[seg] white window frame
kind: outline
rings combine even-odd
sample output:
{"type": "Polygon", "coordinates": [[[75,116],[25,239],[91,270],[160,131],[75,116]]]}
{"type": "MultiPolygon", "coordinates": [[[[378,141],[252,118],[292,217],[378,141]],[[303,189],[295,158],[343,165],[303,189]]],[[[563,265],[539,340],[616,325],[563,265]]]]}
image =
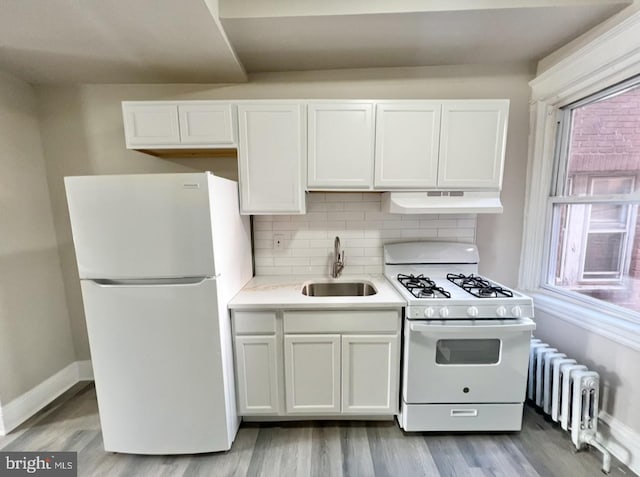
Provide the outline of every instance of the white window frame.
{"type": "MultiPolygon", "coordinates": [[[[518,288],[533,296],[536,309],[640,351],[640,314],[608,303],[575,293],[552,290],[544,286],[548,275],[549,253],[552,245],[550,229],[553,203],[566,202],[566,198],[550,197],[555,190],[554,176],[559,182],[565,179],[565,171],[554,171],[556,164],[555,157],[562,142],[557,139],[570,132],[558,130],[558,118],[562,108],[636,76],[640,75],[640,17],[640,7],[629,7],[614,17],[543,61],[544,66],[555,57],[565,56],[541,73],[531,83],[529,154],[522,248],[518,288]]],[[[640,191],[633,196],[610,196],[602,200],[640,201],[640,191]]],[[[576,200],[591,203],[595,199],[585,197],[576,200]]]]}

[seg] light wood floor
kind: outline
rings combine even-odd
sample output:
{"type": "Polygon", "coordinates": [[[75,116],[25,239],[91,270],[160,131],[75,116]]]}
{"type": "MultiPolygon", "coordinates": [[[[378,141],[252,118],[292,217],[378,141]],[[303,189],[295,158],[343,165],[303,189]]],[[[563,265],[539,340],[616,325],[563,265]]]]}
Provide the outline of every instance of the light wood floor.
{"type": "MultiPolygon", "coordinates": [[[[103,449],[94,388],[90,383],[77,386],[8,436],[0,437],[0,450],[35,451],[78,451],[79,476],[269,476],[317,476],[321,477],[340,476],[506,476],[510,477],[539,476],[578,477],[601,476],[599,455],[595,450],[574,453],[568,434],[549,423],[532,409],[526,408],[523,431],[519,433],[489,434],[404,433],[393,422],[310,422],[286,424],[243,424],[230,451],[223,453],[174,457],[140,456],[106,453],[103,449]]],[[[634,474],[614,460],[611,475],[629,477],[634,474]]]]}

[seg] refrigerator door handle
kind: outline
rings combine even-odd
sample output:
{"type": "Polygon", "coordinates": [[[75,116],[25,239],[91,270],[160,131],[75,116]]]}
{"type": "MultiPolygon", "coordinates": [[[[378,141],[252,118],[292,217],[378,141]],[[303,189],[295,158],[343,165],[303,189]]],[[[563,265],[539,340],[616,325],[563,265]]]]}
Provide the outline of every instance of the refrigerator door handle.
{"type": "Polygon", "coordinates": [[[172,278],[150,279],[90,279],[86,280],[100,287],[137,286],[192,286],[201,284],[206,280],[215,278],[216,277],[190,277],[172,278]]]}

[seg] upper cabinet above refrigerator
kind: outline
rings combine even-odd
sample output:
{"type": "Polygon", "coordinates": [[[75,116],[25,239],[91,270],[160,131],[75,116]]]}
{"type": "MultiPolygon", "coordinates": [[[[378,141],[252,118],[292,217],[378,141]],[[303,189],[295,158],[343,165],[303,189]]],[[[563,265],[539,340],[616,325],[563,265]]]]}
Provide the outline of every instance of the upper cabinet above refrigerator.
{"type": "Polygon", "coordinates": [[[156,151],[160,149],[219,148],[237,148],[236,106],[230,102],[208,101],[183,101],[179,102],[165,101],[124,101],[122,105],[126,145],[128,149],[156,151]]]}

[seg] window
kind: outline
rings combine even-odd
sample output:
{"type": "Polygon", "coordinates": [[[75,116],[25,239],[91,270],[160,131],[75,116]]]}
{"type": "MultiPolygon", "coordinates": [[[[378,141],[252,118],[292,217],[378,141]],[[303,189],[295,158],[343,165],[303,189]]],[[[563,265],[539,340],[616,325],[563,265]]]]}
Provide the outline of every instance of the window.
{"type": "Polygon", "coordinates": [[[561,109],[554,183],[549,200],[551,211],[550,241],[548,271],[545,283],[547,288],[607,302],[640,313],[640,222],[638,202],[640,187],[640,79],[636,79],[609,89],[561,109]]]}

